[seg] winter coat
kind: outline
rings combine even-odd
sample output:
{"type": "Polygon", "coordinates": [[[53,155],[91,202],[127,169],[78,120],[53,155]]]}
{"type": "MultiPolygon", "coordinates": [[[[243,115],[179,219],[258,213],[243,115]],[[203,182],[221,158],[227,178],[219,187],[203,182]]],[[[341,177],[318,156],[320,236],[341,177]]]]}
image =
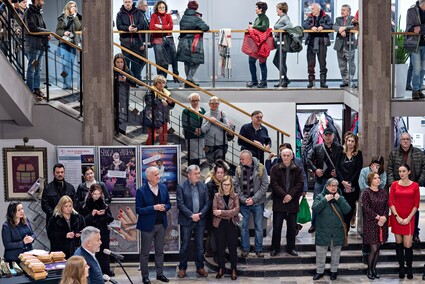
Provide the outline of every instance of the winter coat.
{"type": "MultiPolygon", "coordinates": [[[[84,182],[79,185],[77,189],[75,203],[74,202],[74,207],[77,212],[81,213],[80,211],[83,205],[85,204],[87,195],[89,191],[89,189],[86,184],[86,182],[84,182]]],[[[105,204],[110,204],[111,202],[111,198],[109,192],[106,187],[106,185],[102,182],[97,182],[102,188],[105,199],[105,204]]]]}
{"type": "MultiPolygon", "coordinates": [[[[195,131],[197,128],[201,128],[202,124],[203,118],[192,112],[187,109],[184,109],[182,113],[182,117],[181,118],[182,124],[184,131],[184,135],[185,139],[193,139],[204,138],[206,134],[202,133],[199,136],[195,135],[195,131]]],[[[205,114],[206,112],[204,108],[200,107],[199,112],[201,114],[205,114]]]]}
{"type": "Polygon", "coordinates": [[[405,37],[404,44],[404,48],[409,52],[414,52],[416,53],[419,46],[421,42],[420,39],[424,34],[425,36],[425,23],[421,23],[420,12],[419,1],[417,1],[416,4],[407,10],[406,23],[406,27],[405,32],[414,32],[414,27],[416,26],[420,26],[421,28],[419,34],[420,35],[409,35],[405,37]]]}
{"type": "MultiPolygon", "coordinates": [[[[414,170],[416,178],[411,180],[417,182],[421,186],[425,186],[425,157],[423,152],[418,148],[411,146],[408,155],[410,154],[413,165],[409,165],[412,171],[414,170]]],[[[395,181],[400,179],[398,171],[399,167],[404,164],[403,160],[404,152],[401,147],[397,147],[390,153],[388,163],[388,168],[387,175],[388,173],[387,183],[389,187],[395,181]]]]}
{"type": "Polygon", "coordinates": [[[334,50],[338,51],[342,51],[345,47],[348,51],[350,48],[353,52],[356,48],[356,37],[354,33],[350,33],[350,30],[354,29],[354,25],[352,24],[353,16],[348,16],[345,25],[344,24],[344,18],[342,17],[337,17],[333,26],[333,28],[336,32],[336,38],[334,44],[334,50]],[[340,27],[346,27],[346,37],[342,37],[340,33],[338,32],[340,27]]]}
{"type": "MultiPolygon", "coordinates": [[[[302,26],[305,30],[309,30],[313,27],[317,27],[321,25],[324,30],[328,30],[332,29],[333,24],[331,19],[322,9],[317,19],[318,22],[315,22],[316,16],[315,18],[311,12],[305,20],[304,19],[303,26],[302,26]]],[[[307,33],[307,38],[305,42],[307,46],[312,39],[312,38],[319,37],[323,37],[324,39],[324,45],[329,47],[330,43],[329,33],[318,32],[316,33],[307,33]]]]}
{"type": "MultiPolygon", "coordinates": [[[[325,144],[321,144],[314,146],[313,150],[308,154],[307,161],[307,168],[314,172],[318,169],[323,169],[323,164],[324,162],[327,158],[325,151],[323,147],[327,147],[323,145],[325,144]]],[[[342,146],[338,145],[339,144],[332,143],[331,148],[331,153],[330,157],[335,167],[336,167],[337,163],[337,159],[339,154],[342,150],[342,146]]],[[[327,170],[321,178],[317,177],[316,178],[316,179],[321,180],[326,177],[326,179],[330,178],[330,174],[331,168],[328,168],[327,170]],[[325,173],[329,171],[329,176],[325,173]]]]}
{"type": "Polygon", "coordinates": [[[65,14],[60,14],[62,15],[58,17],[57,22],[56,32],[59,36],[63,37],[65,32],[68,31],[72,33],[73,35],[70,42],[77,46],[81,44],[81,39],[80,35],[76,34],[77,31],[82,31],[82,17],[81,15],[77,13],[78,14],[74,17],[71,15],[66,17],[65,14]]]}
{"type": "Polygon", "coordinates": [[[75,193],[76,194],[74,187],[69,183],[63,180],[63,188],[61,191],[59,185],[60,183],[55,179],[54,181],[50,182],[44,190],[42,194],[41,206],[43,211],[46,213],[46,226],[52,216],[55,207],[61,198],[65,195],[70,196],[74,203],[76,199],[75,193]]]}
{"type": "Polygon", "coordinates": [[[117,13],[116,22],[118,31],[124,31],[129,33],[120,33],[120,38],[121,44],[125,46],[136,45],[142,45],[142,37],[140,33],[130,33],[128,28],[132,25],[136,25],[138,31],[141,30],[148,30],[148,27],[141,10],[136,8],[134,3],[133,6],[129,11],[125,9],[124,5],[119,9],[121,10],[117,13]]]}
{"type": "MultiPolygon", "coordinates": [[[[203,64],[204,62],[203,34],[196,33],[196,34],[181,33],[179,39],[177,51],[177,60],[186,63],[203,64]]],[[[205,32],[210,29],[208,25],[203,21],[201,17],[202,15],[195,10],[191,9],[186,9],[182,18],[180,22],[180,30],[200,30],[205,32]]]]}
{"type": "MultiPolygon", "coordinates": [[[[169,31],[173,30],[173,21],[171,15],[167,13],[153,13],[151,16],[149,26],[149,30],[153,30],[157,31],[161,30],[165,31],[169,31]],[[162,25],[162,29],[157,28],[154,24],[158,24],[162,25]]],[[[151,36],[151,40],[152,44],[162,44],[163,42],[163,37],[170,36],[172,36],[172,34],[168,32],[164,33],[152,33],[151,36]]]]}
{"type": "MultiPolygon", "coordinates": [[[[31,4],[30,4],[24,15],[23,20],[30,32],[49,32],[49,30],[47,29],[40,9],[31,4]]],[[[28,34],[27,30],[24,28],[25,36],[25,48],[27,51],[31,48],[32,49],[44,50],[43,49],[47,48],[48,42],[48,36],[42,35],[44,36],[32,35],[28,34]]]]}
{"type": "Polygon", "coordinates": [[[95,227],[99,229],[101,235],[109,236],[110,232],[108,226],[114,219],[112,215],[111,211],[102,198],[100,198],[96,201],[91,198],[88,198],[81,208],[80,213],[84,218],[86,226],[91,226],[95,227]],[[93,210],[105,210],[105,215],[99,215],[97,214],[93,216],[92,214],[93,210]]]}
{"type": "Polygon", "coordinates": [[[330,246],[333,239],[333,246],[342,246],[344,242],[345,235],[343,223],[344,219],[340,220],[337,214],[335,213],[330,204],[331,203],[333,204],[341,217],[344,218],[344,214],[348,214],[350,212],[351,208],[339,189],[337,191],[340,196],[338,200],[332,199],[329,203],[324,196],[330,193],[325,186],[321,194],[317,195],[313,203],[312,208],[313,211],[316,215],[316,231],[315,244],[319,246],[330,246]]]}
{"type": "Polygon", "coordinates": [[[4,249],[4,259],[9,262],[14,261],[19,261],[18,255],[22,253],[33,249],[32,243],[24,244],[23,240],[26,235],[30,236],[35,240],[35,235],[31,227],[30,223],[27,218],[25,226],[21,221],[16,227],[12,225],[6,220],[2,227],[2,238],[4,249]]]}
{"type": "Polygon", "coordinates": [[[236,226],[236,223],[240,209],[240,204],[239,199],[237,194],[233,193],[229,195],[229,199],[227,207],[224,199],[222,194],[218,193],[215,193],[213,201],[212,210],[221,210],[221,215],[219,216],[214,216],[213,219],[213,225],[215,228],[219,228],[219,227],[221,220],[232,220],[232,221],[236,226]]]}
{"type": "MultiPolygon", "coordinates": [[[[145,104],[145,114],[151,113],[150,115],[151,119],[153,113],[153,125],[155,129],[159,128],[165,123],[170,122],[170,110],[174,108],[175,104],[174,102],[168,103],[164,106],[162,101],[164,98],[157,94],[153,91],[149,89],[146,94],[144,98],[145,104]]],[[[171,94],[167,89],[163,89],[162,93],[163,93],[169,97],[171,94]]]]}
{"type": "Polygon", "coordinates": [[[287,168],[282,162],[272,167],[270,174],[270,183],[272,191],[273,209],[274,212],[298,213],[299,209],[299,198],[303,190],[303,180],[302,171],[292,160],[289,166],[289,179],[287,180],[286,172],[287,168]],[[283,203],[283,200],[286,195],[290,195],[293,199],[287,203],[283,203]]]}

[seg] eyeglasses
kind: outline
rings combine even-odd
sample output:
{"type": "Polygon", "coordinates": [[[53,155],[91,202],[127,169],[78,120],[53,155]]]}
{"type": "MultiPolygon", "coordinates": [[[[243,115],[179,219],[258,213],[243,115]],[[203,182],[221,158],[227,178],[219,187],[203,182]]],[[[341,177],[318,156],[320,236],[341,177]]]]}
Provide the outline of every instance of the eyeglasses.
{"type": "Polygon", "coordinates": [[[408,138],[403,138],[399,140],[403,141],[410,141],[412,139],[408,138]]]}
{"type": "Polygon", "coordinates": [[[231,183],[226,184],[224,183],[221,185],[226,186],[231,186],[231,183]]]}
{"type": "Polygon", "coordinates": [[[160,6],[157,8],[161,10],[165,9],[165,6],[160,6]]]}
{"type": "Polygon", "coordinates": [[[262,116],[253,116],[258,119],[262,119],[264,117],[262,116]]]}
{"type": "Polygon", "coordinates": [[[217,102],[211,102],[208,104],[215,105],[219,105],[219,103],[217,102]]]}

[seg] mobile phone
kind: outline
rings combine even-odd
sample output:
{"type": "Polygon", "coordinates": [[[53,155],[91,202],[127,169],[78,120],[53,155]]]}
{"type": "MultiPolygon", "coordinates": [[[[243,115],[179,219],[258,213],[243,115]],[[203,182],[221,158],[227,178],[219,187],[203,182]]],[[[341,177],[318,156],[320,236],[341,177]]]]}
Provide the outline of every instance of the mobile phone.
{"type": "Polygon", "coordinates": [[[174,15],[178,14],[178,10],[171,10],[171,14],[174,15]]]}
{"type": "Polygon", "coordinates": [[[249,22],[249,25],[252,25],[252,22],[249,22]]]}

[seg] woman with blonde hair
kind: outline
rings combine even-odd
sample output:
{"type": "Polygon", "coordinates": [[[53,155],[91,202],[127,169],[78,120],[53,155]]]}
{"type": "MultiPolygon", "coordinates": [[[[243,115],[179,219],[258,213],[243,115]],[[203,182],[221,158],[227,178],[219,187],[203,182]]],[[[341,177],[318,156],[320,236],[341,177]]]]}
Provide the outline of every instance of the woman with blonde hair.
{"type": "Polygon", "coordinates": [[[90,267],[82,256],[72,256],[67,260],[66,265],[64,269],[62,274],[62,278],[60,282],[60,284],[88,284],[87,279],[90,267]]]}
{"type": "Polygon", "coordinates": [[[53,215],[48,224],[47,229],[47,234],[51,245],[50,247],[51,251],[63,251],[68,259],[75,251],[80,245],[80,239],[81,231],[85,226],[85,220],[73,207],[73,202],[70,196],[64,195],[59,201],[54,210],[53,215]]]}

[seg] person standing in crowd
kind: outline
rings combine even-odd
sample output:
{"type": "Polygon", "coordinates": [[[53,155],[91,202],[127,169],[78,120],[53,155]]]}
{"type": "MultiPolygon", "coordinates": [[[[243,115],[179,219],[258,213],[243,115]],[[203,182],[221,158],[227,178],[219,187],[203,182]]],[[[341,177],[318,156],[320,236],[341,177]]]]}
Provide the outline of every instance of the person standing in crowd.
{"type": "Polygon", "coordinates": [[[418,35],[412,36],[406,36],[404,46],[409,53],[410,51],[410,59],[413,67],[412,71],[412,99],[421,99],[425,98],[425,94],[420,91],[422,86],[424,75],[424,70],[423,66],[425,63],[425,41],[424,37],[425,33],[425,29],[420,28],[425,22],[425,0],[418,0],[412,7],[407,10],[406,23],[406,32],[413,32],[418,35]]]}
{"type": "MultiPolygon", "coordinates": [[[[259,110],[255,110],[251,115],[251,122],[243,125],[240,130],[239,135],[244,137],[249,140],[250,140],[259,146],[267,149],[268,150],[270,149],[272,144],[266,127],[262,125],[263,113],[259,110]]],[[[242,150],[248,150],[252,153],[253,157],[257,158],[260,163],[264,163],[264,154],[263,150],[256,147],[238,137],[238,145],[240,145],[242,150]]]]}
{"type": "Polygon", "coordinates": [[[287,227],[286,238],[286,252],[293,256],[299,256],[295,248],[296,224],[297,215],[299,208],[299,198],[301,195],[303,188],[303,180],[302,171],[293,161],[294,156],[291,149],[284,149],[280,152],[281,160],[282,162],[272,167],[270,174],[270,181],[273,199],[273,231],[270,256],[275,256],[280,253],[281,241],[281,235],[283,220],[286,220],[287,227]]]}
{"type": "Polygon", "coordinates": [[[170,110],[174,108],[175,102],[169,98],[172,93],[165,88],[166,82],[165,77],[161,75],[157,75],[154,79],[152,88],[155,90],[148,89],[144,98],[146,104],[145,106],[151,113],[152,127],[148,127],[148,136],[146,140],[146,145],[153,145],[156,139],[157,130],[159,133],[160,145],[167,145],[168,125],[169,120],[170,122],[170,110]],[[165,96],[165,97],[161,95],[157,92],[162,92],[165,96]]]}
{"type": "MultiPolygon", "coordinates": [[[[209,200],[213,200],[216,193],[220,192],[219,191],[220,184],[223,179],[228,173],[229,168],[228,164],[224,161],[220,159],[217,159],[212,169],[208,175],[209,180],[206,184],[208,190],[209,200]]],[[[213,232],[213,211],[211,208],[208,212],[206,219],[206,229],[208,233],[206,243],[206,257],[216,256],[217,249],[217,245],[215,236],[213,232]]]]}
{"type": "MultiPolygon", "coordinates": [[[[48,35],[30,35],[25,28],[24,30],[25,34],[25,39],[24,43],[25,47],[26,55],[28,62],[26,77],[26,82],[28,87],[35,96],[38,101],[39,101],[45,98],[43,93],[40,89],[41,79],[40,80],[41,64],[43,58],[44,52],[48,47],[48,42],[52,36],[48,35]]],[[[28,28],[29,32],[49,32],[44,21],[42,14],[42,9],[45,3],[45,0],[33,0],[29,7],[25,13],[23,19],[24,22],[28,28]]]]}
{"type": "Polygon", "coordinates": [[[85,220],[73,207],[73,200],[65,194],[59,201],[54,210],[53,215],[48,224],[47,229],[47,235],[50,241],[50,247],[51,251],[61,251],[65,253],[66,258],[68,258],[74,254],[75,250],[79,247],[81,231],[85,226],[85,220]]]}
{"type": "Polygon", "coordinates": [[[148,267],[149,255],[151,249],[152,241],[154,241],[155,253],[155,257],[156,279],[166,283],[170,280],[164,276],[163,272],[164,250],[164,246],[166,231],[168,225],[167,212],[171,207],[167,186],[165,184],[159,183],[160,177],[158,169],[154,166],[146,169],[145,173],[148,182],[138,189],[136,195],[136,212],[139,216],[137,224],[137,229],[141,230],[140,263],[140,268],[142,276],[142,280],[144,284],[150,284],[148,267]]]}
{"type": "Polygon", "coordinates": [[[312,88],[314,86],[315,76],[316,54],[318,59],[320,67],[320,88],[329,88],[326,84],[327,74],[328,69],[326,67],[327,46],[330,45],[329,33],[321,32],[324,30],[328,30],[332,29],[332,20],[321,8],[320,3],[313,3],[311,6],[311,12],[304,21],[303,26],[304,29],[314,31],[309,33],[305,42],[307,46],[308,81],[309,80],[308,88],[312,88]]]}
{"type": "Polygon", "coordinates": [[[22,203],[14,201],[8,204],[6,215],[6,220],[2,227],[2,240],[4,248],[4,260],[10,263],[14,262],[19,263],[19,254],[29,251],[33,249],[32,244],[34,242],[35,236],[33,230],[29,221],[26,217],[24,213],[24,209],[22,203]]]}
{"type": "MultiPolygon", "coordinates": [[[[149,30],[149,22],[148,17],[146,13],[148,10],[148,5],[146,0],[138,0],[137,3],[136,7],[141,11],[142,17],[143,26],[143,30],[149,30]]],[[[146,58],[147,53],[148,49],[150,46],[150,34],[144,33],[139,33],[139,36],[142,44],[141,44],[139,53],[142,57],[146,58]]],[[[146,62],[142,60],[139,60],[141,67],[141,72],[146,64],[146,62]]]]}
{"type": "Polygon", "coordinates": [[[27,4],[28,1],[26,0],[18,0],[18,4],[17,8],[15,5],[15,9],[18,15],[19,15],[22,19],[28,7],[27,4]]]}
{"type": "Polygon", "coordinates": [[[327,251],[330,246],[331,255],[330,280],[336,280],[341,250],[346,238],[345,228],[345,224],[342,216],[350,211],[350,206],[343,196],[341,196],[341,192],[338,186],[338,180],[334,178],[330,178],[326,181],[322,192],[315,197],[312,208],[316,216],[316,228],[317,228],[315,240],[316,248],[316,273],[313,277],[314,281],[321,279],[324,273],[327,251]]]}
{"type": "MultiPolygon", "coordinates": [[[[308,154],[307,161],[307,167],[311,172],[315,173],[315,177],[314,192],[313,199],[322,192],[327,180],[332,177],[336,179],[337,175],[336,170],[337,158],[339,154],[342,150],[342,147],[334,142],[334,131],[329,127],[323,131],[322,139],[323,137],[323,143],[318,145],[314,146],[313,150],[308,154]]],[[[316,230],[316,215],[314,210],[312,216],[311,226],[308,231],[310,233],[314,233],[316,230]]]]}
{"type": "Polygon", "coordinates": [[[88,283],[91,284],[104,284],[102,272],[99,264],[96,258],[95,259],[95,254],[100,251],[100,246],[102,242],[101,241],[100,230],[96,228],[91,226],[86,226],[81,232],[81,246],[75,251],[74,256],[82,256],[86,261],[89,266],[89,270],[88,283]]]}
{"type": "Polygon", "coordinates": [[[203,120],[201,128],[203,133],[205,133],[205,150],[207,161],[211,167],[217,159],[221,159],[225,160],[226,155],[228,147],[228,142],[225,130],[218,126],[212,122],[219,122],[223,127],[228,127],[229,123],[227,119],[226,112],[219,110],[220,101],[218,97],[212,96],[209,101],[210,111],[205,113],[205,115],[208,119],[203,120]]]}
{"type": "MultiPolygon", "coordinates": [[[[81,210],[79,211],[81,215],[85,218],[85,222],[87,226],[92,226],[98,228],[100,231],[102,244],[101,245],[100,250],[109,249],[110,239],[110,231],[108,227],[111,222],[114,221],[111,211],[108,204],[107,204],[103,189],[101,185],[96,183],[91,184],[91,185],[85,201],[82,205],[81,210]]],[[[110,276],[114,276],[114,273],[110,269],[110,261],[109,256],[101,252],[96,253],[96,258],[100,265],[103,274],[106,274],[110,276]]]]}
{"type": "Polygon", "coordinates": [[[81,256],[71,256],[67,261],[65,267],[62,272],[62,278],[59,284],[87,284],[87,279],[89,275],[89,268],[90,268],[85,259],[81,256]]]}
{"type": "Polygon", "coordinates": [[[388,222],[387,224],[389,210],[388,201],[388,194],[386,190],[381,190],[379,187],[381,181],[378,173],[372,172],[367,175],[369,188],[364,190],[362,195],[363,215],[363,239],[364,243],[370,245],[370,252],[368,258],[368,264],[367,277],[372,280],[381,278],[377,272],[376,267],[379,255],[380,245],[386,242],[388,238],[388,222]]]}
{"type": "Polygon", "coordinates": [[[236,169],[236,173],[234,178],[235,184],[235,191],[238,195],[240,199],[240,211],[243,216],[243,219],[241,229],[241,244],[242,250],[241,257],[246,258],[248,257],[250,249],[249,221],[252,211],[255,230],[255,252],[257,257],[264,257],[263,246],[263,218],[264,206],[266,194],[269,184],[268,176],[265,167],[254,157],[250,151],[246,150],[242,150],[240,154],[240,163],[236,169]]]}
{"type": "MultiPolygon", "coordinates": [[[[120,41],[122,46],[141,56],[146,55],[142,53],[142,47],[144,47],[144,42],[142,39],[142,34],[136,32],[142,30],[148,30],[147,22],[143,16],[142,11],[136,8],[135,3],[131,0],[123,0],[123,4],[120,10],[117,14],[116,19],[117,29],[122,32],[120,35],[120,41]]],[[[142,60],[131,54],[123,50],[122,51],[126,60],[127,65],[138,80],[141,80],[141,73],[142,69],[145,64],[142,60]]]]}
{"type": "MultiPolygon", "coordinates": [[[[162,0],[158,0],[155,4],[153,8],[154,12],[151,16],[149,27],[149,30],[153,30],[157,31],[161,30],[165,33],[151,33],[151,43],[152,43],[155,55],[155,60],[156,64],[168,70],[168,65],[171,64],[174,75],[179,75],[178,68],[178,64],[176,54],[176,49],[172,33],[168,32],[173,30],[173,21],[171,16],[168,12],[168,6],[166,2],[162,0]]],[[[157,68],[157,74],[165,77],[163,78],[167,78],[167,73],[157,68]]],[[[174,77],[174,81],[178,82],[177,78],[174,77]]]]}
{"type": "Polygon", "coordinates": [[[203,241],[206,223],[205,219],[211,205],[206,185],[200,181],[200,168],[196,165],[190,165],[187,169],[188,179],[181,185],[177,186],[177,206],[179,210],[178,222],[180,226],[181,239],[181,243],[179,255],[179,266],[178,278],[184,278],[186,275],[188,256],[189,243],[191,238],[192,233],[194,233],[195,247],[195,262],[197,274],[202,277],[206,277],[209,275],[204,268],[204,245],[203,241]]]}
{"type": "Polygon", "coordinates": [[[351,8],[348,4],[344,4],[341,8],[341,17],[337,17],[334,24],[333,23],[333,28],[337,34],[335,39],[334,48],[337,52],[337,58],[342,80],[341,88],[348,87],[350,82],[352,82],[356,72],[355,59],[356,39],[354,33],[350,33],[350,30],[355,29],[352,21],[354,17],[351,14],[351,8]]]}
{"type": "MultiPolygon", "coordinates": [[[[388,165],[388,179],[387,177],[388,186],[390,187],[394,181],[400,180],[399,167],[404,164],[407,164],[411,170],[409,174],[409,179],[419,184],[419,186],[425,186],[425,157],[423,152],[419,148],[412,146],[412,139],[409,133],[405,132],[400,135],[400,146],[393,149],[389,156],[388,165]]],[[[415,229],[413,237],[413,241],[417,243],[421,242],[420,241],[419,234],[419,212],[417,210],[415,220],[415,229]]]]}
{"type": "Polygon", "coordinates": [[[43,211],[46,213],[46,227],[53,214],[54,209],[58,203],[61,198],[65,195],[69,196],[72,200],[72,201],[76,200],[76,193],[74,187],[69,183],[65,181],[65,169],[63,164],[58,163],[54,165],[53,170],[54,176],[54,180],[47,185],[42,194],[41,206],[43,211]]]}
{"type": "Polygon", "coordinates": [[[364,167],[360,172],[359,181],[359,187],[362,192],[364,188],[365,190],[369,187],[367,183],[368,181],[367,177],[369,173],[373,172],[378,174],[380,178],[380,183],[379,188],[382,189],[387,185],[387,174],[385,171],[384,157],[379,155],[380,156],[373,156],[370,163],[368,167],[364,167]]]}
{"type": "Polygon", "coordinates": [[[363,163],[362,152],[359,150],[358,137],[350,131],[347,131],[344,136],[344,140],[343,151],[339,153],[337,160],[336,169],[337,176],[342,194],[351,207],[351,211],[347,214],[343,216],[347,227],[347,235],[350,228],[355,226],[355,217],[354,219],[354,223],[351,222],[356,211],[356,203],[360,196],[360,191],[358,182],[363,163]]]}
{"type": "Polygon", "coordinates": [[[237,245],[238,237],[236,221],[239,211],[239,197],[234,191],[233,181],[231,177],[226,175],[221,180],[219,188],[219,192],[215,193],[213,201],[213,225],[215,229],[215,234],[217,242],[217,256],[219,269],[216,278],[218,279],[223,277],[225,270],[225,249],[228,247],[231,265],[231,280],[237,280],[237,245]]]}
{"type": "MultiPolygon", "coordinates": [[[[262,82],[258,83],[257,72],[256,64],[257,58],[250,56],[248,61],[251,77],[251,81],[247,83],[247,87],[251,88],[255,86],[259,88],[267,88],[267,64],[266,60],[260,64],[261,76],[261,81],[262,82]]],[[[269,28],[269,20],[265,13],[267,12],[268,6],[266,2],[256,2],[255,12],[257,15],[257,17],[252,25],[251,22],[248,26],[248,30],[253,29],[257,30],[263,33],[269,28]]]]}
{"type": "MultiPolygon", "coordinates": [[[[77,4],[73,1],[69,1],[65,6],[62,14],[58,17],[57,22],[56,33],[60,36],[66,41],[78,46],[81,46],[81,41],[80,36],[75,32],[82,31],[82,16],[78,12],[77,4]]],[[[63,59],[63,72],[60,74],[63,78],[63,89],[68,90],[73,90],[73,68],[75,61],[76,49],[72,47],[66,43],[61,41],[59,44],[60,49],[59,53],[63,59]]]]}
{"type": "MultiPolygon", "coordinates": [[[[287,87],[290,82],[287,76],[287,66],[286,62],[287,58],[287,48],[283,45],[283,41],[284,33],[280,38],[280,33],[275,33],[274,38],[275,36],[275,41],[280,42],[277,47],[275,55],[273,61],[273,63],[276,67],[280,71],[279,82],[275,87],[287,87]],[[279,39],[282,38],[282,43],[279,39]],[[284,79],[280,84],[282,78],[284,79]]],[[[278,21],[275,24],[273,30],[285,30],[289,28],[293,28],[293,25],[288,15],[287,16],[288,9],[288,5],[285,1],[277,4],[276,8],[277,14],[279,17],[278,21]]]]}
{"type": "Polygon", "coordinates": [[[104,195],[104,201],[108,206],[111,202],[111,198],[109,192],[106,187],[106,185],[102,182],[97,182],[95,179],[95,175],[92,167],[90,166],[83,166],[82,172],[83,178],[84,176],[85,181],[79,185],[77,189],[75,202],[75,206],[74,206],[77,212],[79,212],[81,208],[84,204],[86,201],[87,196],[88,198],[89,191],[92,185],[94,184],[98,184],[101,186],[103,197],[104,195]]]}
{"type": "Polygon", "coordinates": [[[187,109],[183,109],[181,120],[187,147],[189,154],[189,159],[188,163],[190,164],[200,165],[200,159],[204,157],[205,136],[201,129],[203,118],[196,113],[204,115],[206,112],[204,108],[200,106],[200,96],[196,93],[190,94],[188,99],[190,103],[189,107],[193,112],[187,109]]]}
{"type": "MultiPolygon", "coordinates": [[[[179,42],[177,50],[177,60],[183,62],[185,68],[186,80],[197,85],[193,78],[200,65],[204,63],[203,34],[199,33],[194,34],[188,33],[181,33],[179,37],[179,42]]],[[[202,19],[202,13],[197,12],[198,6],[198,1],[189,1],[188,5],[180,22],[180,30],[200,30],[204,32],[208,31],[210,28],[202,19]]],[[[185,84],[185,88],[192,88],[192,86],[185,84]]]]}
{"type": "Polygon", "coordinates": [[[390,216],[391,231],[395,235],[396,245],[396,253],[399,266],[399,278],[403,279],[407,273],[407,279],[413,279],[413,273],[412,268],[413,256],[412,241],[415,229],[414,226],[416,217],[415,214],[419,209],[420,195],[418,183],[413,181],[408,177],[411,173],[411,168],[406,163],[398,168],[399,180],[394,181],[390,186],[389,206],[392,214],[390,216]]]}
{"type": "MultiPolygon", "coordinates": [[[[130,86],[137,87],[136,83],[117,71],[114,71],[114,106],[115,118],[114,122],[115,126],[115,132],[116,136],[119,133],[125,134],[125,122],[128,121],[129,115],[129,108],[130,86]]],[[[131,76],[134,76],[131,70],[128,68],[125,57],[122,53],[119,53],[114,56],[113,62],[115,67],[131,76]]]]}

